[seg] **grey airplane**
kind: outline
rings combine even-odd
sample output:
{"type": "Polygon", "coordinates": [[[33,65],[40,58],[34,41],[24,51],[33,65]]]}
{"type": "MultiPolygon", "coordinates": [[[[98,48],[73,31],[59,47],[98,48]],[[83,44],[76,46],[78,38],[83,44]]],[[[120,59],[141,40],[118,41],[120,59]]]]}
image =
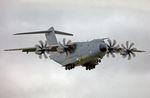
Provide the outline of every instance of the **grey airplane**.
{"type": "Polygon", "coordinates": [[[73,42],[70,40],[69,39],[66,43],[66,39],[63,39],[63,42],[57,42],[57,40],[55,34],[65,35],[69,36],[73,36],[73,34],[68,33],[60,31],[54,30],[54,28],[52,27],[45,31],[28,32],[22,33],[17,33],[13,35],[18,35],[37,34],[45,34],[46,38],[46,41],[44,42],[40,40],[39,43],[40,44],[37,44],[33,47],[27,48],[11,49],[7,49],[4,51],[18,51],[27,52],[25,53],[33,52],[38,55],[39,55],[40,60],[44,55],[44,58],[48,58],[47,54],[48,56],[49,54],[49,58],[60,64],[63,68],[64,66],[66,70],[70,70],[78,66],[86,67],[85,68],[86,70],[90,70],[95,68],[101,61],[105,54],[108,58],[110,54],[113,58],[114,57],[116,56],[113,54],[117,53],[121,55],[124,58],[128,57],[128,60],[130,60],[132,56],[135,57],[135,52],[144,52],[146,51],[139,50],[133,47],[135,43],[131,43],[130,45],[129,41],[126,41],[126,44],[121,44],[121,48],[120,45],[116,45],[116,40],[111,41],[110,39],[106,38],[99,39],[95,39],[90,41],[84,42],[73,42]],[[106,40],[108,41],[105,41],[106,40]]]}

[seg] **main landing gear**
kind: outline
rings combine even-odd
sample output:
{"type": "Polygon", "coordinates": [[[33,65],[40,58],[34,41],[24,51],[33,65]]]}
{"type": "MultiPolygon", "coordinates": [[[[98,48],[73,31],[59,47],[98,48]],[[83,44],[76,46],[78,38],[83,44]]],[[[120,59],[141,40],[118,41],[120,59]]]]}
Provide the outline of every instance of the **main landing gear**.
{"type": "Polygon", "coordinates": [[[86,70],[96,69],[95,68],[96,65],[89,65],[85,66],[86,68],[86,70]]]}
{"type": "Polygon", "coordinates": [[[88,63],[86,64],[85,64],[82,66],[86,68],[86,70],[96,69],[95,68],[95,66],[97,65],[88,63]]]}
{"type": "Polygon", "coordinates": [[[65,70],[70,70],[74,68],[76,66],[74,64],[70,64],[65,66],[65,70]]]}

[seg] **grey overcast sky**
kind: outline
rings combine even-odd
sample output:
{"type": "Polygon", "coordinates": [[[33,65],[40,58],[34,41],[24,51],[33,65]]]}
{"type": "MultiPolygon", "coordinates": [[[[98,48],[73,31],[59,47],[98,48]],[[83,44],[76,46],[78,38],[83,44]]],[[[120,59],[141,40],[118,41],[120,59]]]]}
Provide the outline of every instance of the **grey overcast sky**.
{"type": "Polygon", "coordinates": [[[150,44],[149,46],[150,38],[150,0],[0,0],[0,98],[150,98],[150,44]],[[137,54],[136,58],[129,61],[122,58],[118,54],[115,58],[109,57],[111,58],[104,57],[101,63],[95,69],[91,71],[86,71],[83,67],[78,67],[70,71],[66,71],[58,64],[53,61],[48,59],[44,59],[40,60],[37,55],[33,54],[27,54],[19,52],[4,52],[3,49],[8,48],[31,47],[38,43],[39,40],[45,40],[44,35],[11,36],[15,33],[19,32],[43,30],[47,29],[52,26],[57,30],[59,30],[73,33],[75,37],[62,36],[58,35],[57,38],[60,42],[64,37],[73,41],[85,41],[99,38],[108,37],[111,39],[116,39],[118,43],[124,43],[127,39],[131,42],[135,42],[135,47],[141,49],[148,51],[145,53],[137,54]]]}

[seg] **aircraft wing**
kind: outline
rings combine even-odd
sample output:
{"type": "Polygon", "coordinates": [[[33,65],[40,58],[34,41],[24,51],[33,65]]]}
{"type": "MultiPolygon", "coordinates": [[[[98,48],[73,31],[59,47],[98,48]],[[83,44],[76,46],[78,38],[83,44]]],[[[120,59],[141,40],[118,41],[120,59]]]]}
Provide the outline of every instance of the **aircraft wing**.
{"type": "Polygon", "coordinates": [[[31,52],[35,52],[36,50],[36,48],[34,47],[30,47],[32,48],[23,48],[11,49],[7,49],[3,51],[17,51],[28,52],[26,53],[31,52]]]}
{"type": "MultiPolygon", "coordinates": [[[[11,49],[7,49],[3,51],[17,51],[28,52],[26,53],[31,52],[35,52],[36,51],[36,47],[31,47],[27,48],[23,48],[11,49]]],[[[58,45],[54,45],[44,48],[49,52],[57,52],[58,48],[58,45]]]]}

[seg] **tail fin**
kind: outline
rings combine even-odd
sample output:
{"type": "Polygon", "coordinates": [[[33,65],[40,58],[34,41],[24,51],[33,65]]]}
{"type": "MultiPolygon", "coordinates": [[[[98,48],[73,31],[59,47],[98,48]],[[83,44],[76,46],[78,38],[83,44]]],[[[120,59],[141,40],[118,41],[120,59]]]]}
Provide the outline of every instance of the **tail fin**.
{"type": "Polygon", "coordinates": [[[49,45],[57,45],[58,44],[57,41],[55,34],[54,28],[52,27],[48,29],[49,33],[45,33],[45,35],[49,45]]]}
{"type": "Polygon", "coordinates": [[[72,34],[60,31],[54,30],[54,28],[52,27],[48,29],[49,30],[43,31],[29,32],[21,33],[17,33],[13,35],[21,35],[34,34],[45,34],[47,40],[49,45],[57,45],[58,44],[57,41],[55,34],[65,35],[72,36],[74,35],[72,34]]]}

